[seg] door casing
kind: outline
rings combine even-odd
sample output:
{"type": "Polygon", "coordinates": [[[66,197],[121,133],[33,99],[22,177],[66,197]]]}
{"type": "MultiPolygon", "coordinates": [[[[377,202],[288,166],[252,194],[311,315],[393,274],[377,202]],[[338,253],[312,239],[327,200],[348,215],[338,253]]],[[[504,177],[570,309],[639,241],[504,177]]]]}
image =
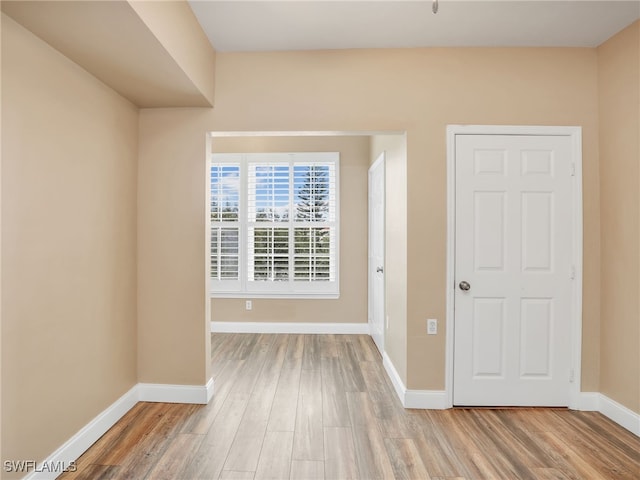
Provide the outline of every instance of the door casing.
{"type": "Polygon", "coordinates": [[[453,362],[454,354],[455,280],[455,200],[456,196],[455,167],[455,135],[526,135],[569,136],[572,141],[572,154],[574,165],[574,186],[572,195],[573,211],[573,264],[575,268],[575,279],[571,302],[573,315],[571,319],[571,377],[569,409],[579,409],[579,399],[581,388],[581,350],[582,328],[583,218],[582,201],[582,144],[581,127],[553,126],[509,126],[487,125],[447,125],[447,212],[446,331],[445,387],[446,407],[450,409],[453,405],[453,362]]]}
{"type": "Polygon", "coordinates": [[[383,151],[369,168],[368,172],[369,194],[369,216],[368,249],[368,321],[370,330],[370,334],[377,346],[382,356],[384,353],[384,344],[386,325],[386,282],[383,271],[382,276],[382,298],[377,300],[380,302],[376,305],[376,299],[373,298],[375,277],[376,273],[374,270],[379,265],[371,258],[372,243],[374,242],[373,233],[371,227],[372,223],[371,194],[371,184],[372,172],[377,169],[381,169],[383,187],[382,196],[382,227],[383,235],[381,239],[377,239],[382,242],[382,267],[386,269],[385,260],[385,240],[384,233],[386,230],[385,224],[386,192],[386,186],[385,182],[386,176],[385,170],[386,166],[386,156],[383,151]],[[376,312],[382,316],[382,329],[381,337],[378,342],[374,333],[374,314],[376,311],[376,306],[383,311],[376,312]]]}

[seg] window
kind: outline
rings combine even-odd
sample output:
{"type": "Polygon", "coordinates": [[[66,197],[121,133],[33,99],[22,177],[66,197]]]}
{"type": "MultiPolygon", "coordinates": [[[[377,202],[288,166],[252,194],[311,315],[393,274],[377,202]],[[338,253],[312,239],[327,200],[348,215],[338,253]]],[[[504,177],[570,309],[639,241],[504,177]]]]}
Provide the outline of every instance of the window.
{"type": "Polygon", "coordinates": [[[339,153],[316,153],[250,154],[213,154],[210,170],[211,212],[211,253],[210,264],[212,296],[223,297],[245,296],[260,297],[316,297],[335,298],[339,295],[338,235],[338,173],[339,153]]]}

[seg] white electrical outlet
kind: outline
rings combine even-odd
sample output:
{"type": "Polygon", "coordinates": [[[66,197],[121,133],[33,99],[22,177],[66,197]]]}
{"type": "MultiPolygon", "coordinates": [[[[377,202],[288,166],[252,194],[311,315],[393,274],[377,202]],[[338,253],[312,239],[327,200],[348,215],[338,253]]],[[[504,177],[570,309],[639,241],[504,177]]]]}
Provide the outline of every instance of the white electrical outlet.
{"type": "Polygon", "coordinates": [[[437,319],[427,319],[427,334],[430,335],[436,335],[437,333],[437,319]]]}
{"type": "Polygon", "coordinates": [[[246,302],[245,304],[246,310],[252,310],[252,300],[246,300],[246,302]]]}

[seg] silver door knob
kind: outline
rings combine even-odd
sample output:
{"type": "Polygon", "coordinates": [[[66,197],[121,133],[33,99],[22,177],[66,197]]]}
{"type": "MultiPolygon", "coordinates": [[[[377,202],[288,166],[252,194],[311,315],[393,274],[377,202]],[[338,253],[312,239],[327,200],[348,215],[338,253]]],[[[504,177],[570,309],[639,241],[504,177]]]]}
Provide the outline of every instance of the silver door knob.
{"type": "Polygon", "coordinates": [[[383,273],[383,268],[382,266],[378,266],[376,269],[376,272],[379,273],[383,273]]]}
{"type": "Polygon", "coordinates": [[[460,282],[459,287],[461,290],[466,291],[470,290],[470,286],[471,287],[469,283],[465,281],[461,281],[463,282],[460,282]]]}

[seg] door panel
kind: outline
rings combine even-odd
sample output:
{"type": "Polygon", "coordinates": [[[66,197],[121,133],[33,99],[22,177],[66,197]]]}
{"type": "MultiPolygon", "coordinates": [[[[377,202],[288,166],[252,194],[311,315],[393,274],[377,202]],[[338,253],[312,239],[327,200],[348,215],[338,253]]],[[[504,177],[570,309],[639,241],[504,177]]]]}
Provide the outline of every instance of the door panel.
{"type": "Polygon", "coordinates": [[[567,406],[569,398],[572,267],[572,162],[570,136],[487,135],[456,135],[456,176],[455,269],[456,283],[454,333],[454,404],[495,406],[522,405],[567,406]],[[467,291],[457,286],[463,280],[471,285],[467,291]]]}

